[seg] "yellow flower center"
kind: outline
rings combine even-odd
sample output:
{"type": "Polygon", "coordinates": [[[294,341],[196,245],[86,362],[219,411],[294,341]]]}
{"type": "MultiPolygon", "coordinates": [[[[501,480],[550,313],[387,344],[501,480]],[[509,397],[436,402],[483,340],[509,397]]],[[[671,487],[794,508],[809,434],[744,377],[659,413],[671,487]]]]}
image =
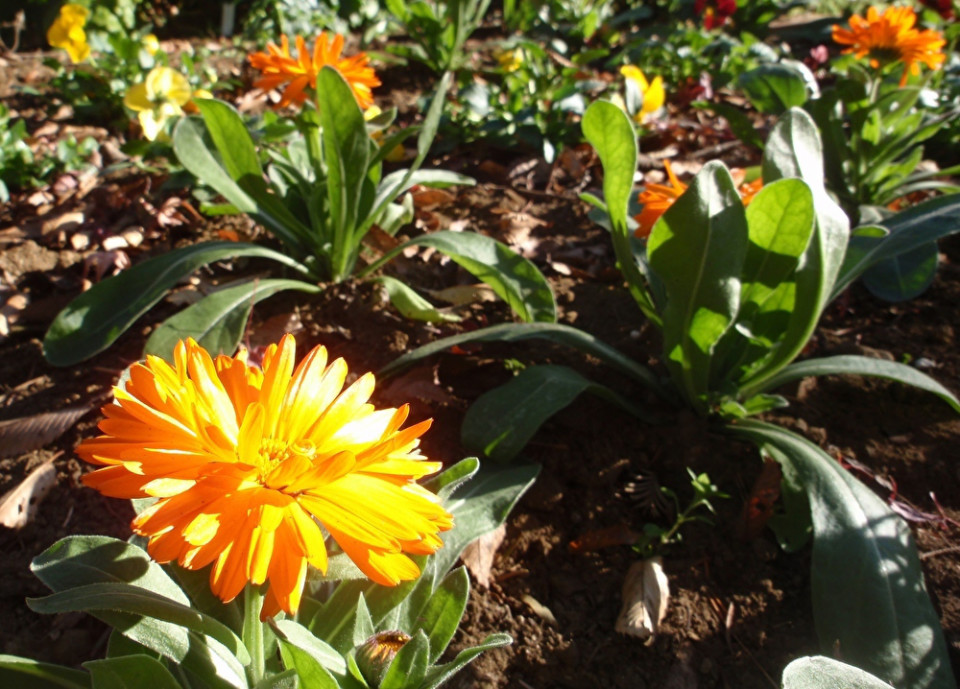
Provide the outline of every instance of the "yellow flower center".
{"type": "Polygon", "coordinates": [[[293,458],[304,459],[312,464],[317,448],[311,440],[299,440],[293,443],[279,439],[265,438],[261,443],[256,462],[256,466],[260,482],[266,485],[270,474],[283,463],[293,458]]]}

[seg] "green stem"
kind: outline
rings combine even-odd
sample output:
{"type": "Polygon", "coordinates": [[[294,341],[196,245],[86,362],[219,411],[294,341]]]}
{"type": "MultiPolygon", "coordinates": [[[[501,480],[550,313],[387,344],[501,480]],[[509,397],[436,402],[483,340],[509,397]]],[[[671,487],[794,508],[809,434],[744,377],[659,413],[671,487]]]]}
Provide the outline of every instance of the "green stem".
{"type": "Polygon", "coordinates": [[[250,685],[254,686],[263,679],[265,670],[264,632],[263,625],[259,618],[264,597],[259,586],[248,583],[244,590],[244,613],[242,635],[243,642],[248,651],[251,658],[250,664],[247,668],[247,674],[250,685]]]}

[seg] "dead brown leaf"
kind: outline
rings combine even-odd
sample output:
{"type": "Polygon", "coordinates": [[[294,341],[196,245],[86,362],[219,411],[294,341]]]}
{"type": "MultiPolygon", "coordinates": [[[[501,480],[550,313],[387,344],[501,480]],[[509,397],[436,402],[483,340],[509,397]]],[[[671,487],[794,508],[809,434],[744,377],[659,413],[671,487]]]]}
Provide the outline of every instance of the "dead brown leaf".
{"type": "Polygon", "coordinates": [[[52,457],[35,469],[16,487],[0,498],[0,525],[15,529],[21,528],[33,520],[40,502],[56,483],[56,471],[52,457]]]}
{"type": "Polygon", "coordinates": [[[505,524],[501,524],[498,528],[470,543],[461,554],[461,560],[468,570],[473,576],[478,586],[482,588],[489,588],[492,578],[491,571],[496,553],[505,538],[506,530],[505,524]]]}
{"type": "Polygon", "coordinates": [[[14,456],[40,448],[57,439],[83,416],[91,410],[92,406],[81,406],[6,420],[0,423],[0,456],[5,457],[14,456]]]}
{"type": "Polygon", "coordinates": [[[452,397],[440,383],[438,375],[438,364],[431,366],[423,366],[414,368],[401,375],[391,378],[386,386],[382,388],[379,394],[380,399],[389,404],[398,406],[413,399],[432,404],[442,404],[449,403],[452,397]]]}

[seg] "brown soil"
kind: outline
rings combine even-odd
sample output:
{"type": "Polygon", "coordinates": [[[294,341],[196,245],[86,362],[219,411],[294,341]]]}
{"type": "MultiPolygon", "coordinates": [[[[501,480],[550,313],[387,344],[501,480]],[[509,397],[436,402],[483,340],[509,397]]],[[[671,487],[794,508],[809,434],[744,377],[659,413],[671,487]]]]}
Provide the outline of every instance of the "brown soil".
{"type": "MultiPolygon", "coordinates": [[[[646,426],[595,398],[583,397],[547,423],[520,460],[542,464],[541,476],[511,516],[489,588],[475,587],[455,646],[461,647],[498,631],[513,635],[513,646],[483,655],[457,680],[462,687],[676,687],[776,688],[782,668],[794,657],[818,652],[811,614],[808,553],[784,554],[768,531],[749,541],[739,539],[742,505],[761,467],[755,449],[716,435],[702,420],[684,414],[664,426],[646,426]],[[626,489],[642,470],[688,499],[687,467],[706,473],[732,498],[718,501],[714,527],[692,524],[663,555],[673,597],[660,634],[648,643],[613,633],[624,575],[636,556],[627,545],[573,553],[568,544],[598,529],[625,525],[638,530],[650,517],[626,489]]],[[[0,651],[74,665],[103,652],[107,630],[83,615],[36,616],[23,600],[47,592],[28,570],[30,560],[60,537],[81,532],[127,537],[131,508],[82,487],[78,479],[87,468],[72,454],[77,442],[92,433],[120,370],[139,358],[147,334],[176,308],[165,303],[139,321],[108,351],[75,368],[53,368],[43,360],[40,342],[51,314],[79,290],[80,267],[63,234],[54,233],[0,243],[0,265],[17,265],[15,288],[29,293],[31,306],[0,346],[0,419],[11,419],[83,405],[92,411],[45,447],[0,459],[0,494],[16,486],[36,466],[53,455],[58,480],[31,523],[18,531],[0,528],[0,651]]],[[[572,193],[507,190],[503,179],[464,190],[420,221],[457,222],[523,246],[551,280],[564,321],[593,334],[641,362],[656,365],[660,346],[617,277],[607,235],[588,220],[583,206],[572,193]],[[520,213],[528,219],[504,224],[508,213],[520,213]]],[[[939,400],[890,384],[833,378],[786,389],[792,407],[776,417],[827,449],[896,484],[897,499],[935,514],[931,490],[948,517],[960,520],[960,479],[954,461],[960,422],[939,400]]],[[[252,347],[276,339],[276,333],[293,327],[302,351],[319,342],[348,360],[352,371],[378,370],[404,352],[445,334],[510,318],[498,303],[471,307],[459,327],[406,322],[389,309],[372,285],[350,283],[330,288],[314,299],[279,296],[256,307],[248,332],[252,347]]],[[[945,259],[932,289],[915,301],[893,306],[876,301],[857,285],[827,316],[815,340],[821,354],[863,351],[899,360],[922,360],[949,389],[960,390],[960,362],[953,305],[960,299],[960,238],[942,242],[945,259]]],[[[423,446],[427,455],[451,463],[467,455],[459,440],[460,420],[472,400],[509,376],[502,359],[568,364],[638,400],[646,393],[629,386],[595,361],[561,349],[523,343],[513,347],[489,346],[443,355],[426,367],[383,384],[378,393],[383,404],[412,401],[414,419],[437,419],[423,446]],[[440,383],[426,392],[416,381],[434,375],[440,383]]],[[[931,595],[940,613],[955,667],[960,669],[960,551],[957,528],[919,521],[914,526],[931,595]]],[[[436,288],[469,280],[454,267],[415,258],[390,267],[416,287],[436,288]]],[[[27,216],[22,195],[0,213],[0,229],[27,216]]],[[[204,279],[240,276],[256,266],[219,266],[204,279]]],[[[462,158],[448,162],[489,181],[489,170],[462,158]]],[[[173,230],[176,241],[194,241],[210,227],[173,230]]],[[[504,170],[514,161],[498,160],[504,170]]]]}

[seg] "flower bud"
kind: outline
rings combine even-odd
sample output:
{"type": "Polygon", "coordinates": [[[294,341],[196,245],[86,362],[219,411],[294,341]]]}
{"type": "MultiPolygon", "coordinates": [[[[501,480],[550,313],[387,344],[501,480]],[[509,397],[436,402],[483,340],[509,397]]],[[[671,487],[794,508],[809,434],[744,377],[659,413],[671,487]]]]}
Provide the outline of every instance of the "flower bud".
{"type": "Polygon", "coordinates": [[[368,639],[358,650],[356,656],[357,665],[364,678],[372,689],[378,689],[391,663],[399,651],[411,638],[408,634],[398,630],[392,630],[378,633],[368,639]]]}

